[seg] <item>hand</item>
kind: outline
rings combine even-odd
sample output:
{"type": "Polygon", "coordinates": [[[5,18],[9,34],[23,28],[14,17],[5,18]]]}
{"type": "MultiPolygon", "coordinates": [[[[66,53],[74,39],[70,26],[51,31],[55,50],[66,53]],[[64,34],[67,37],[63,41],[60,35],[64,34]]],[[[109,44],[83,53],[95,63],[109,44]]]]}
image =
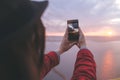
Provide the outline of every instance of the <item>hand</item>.
{"type": "Polygon", "coordinates": [[[62,54],[63,53],[68,50],[75,44],[77,44],[77,42],[73,41],[69,41],[68,38],[68,30],[66,28],[66,31],[64,35],[63,39],[59,48],[58,53],[62,54]]]}
{"type": "Polygon", "coordinates": [[[81,29],[79,27],[79,39],[76,45],[80,48],[86,48],[86,43],[84,35],[81,29]]]}

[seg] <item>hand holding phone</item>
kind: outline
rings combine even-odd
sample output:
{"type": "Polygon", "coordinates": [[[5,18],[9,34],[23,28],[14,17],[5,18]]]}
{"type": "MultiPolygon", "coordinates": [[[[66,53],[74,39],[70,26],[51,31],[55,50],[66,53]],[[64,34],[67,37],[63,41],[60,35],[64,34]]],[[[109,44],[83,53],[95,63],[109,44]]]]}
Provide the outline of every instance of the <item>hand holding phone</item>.
{"type": "Polygon", "coordinates": [[[62,54],[67,51],[73,46],[76,45],[80,48],[85,48],[86,47],[86,43],[84,35],[82,31],[79,27],[78,22],[78,20],[68,20],[67,23],[67,28],[65,33],[63,37],[63,39],[59,48],[57,52],[61,54],[62,54]]]}
{"type": "Polygon", "coordinates": [[[68,36],[68,40],[71,41],[78,41],[79,39],[79,24],[77,19],[73,20],[68,20],[67,23],[68,36]]]}

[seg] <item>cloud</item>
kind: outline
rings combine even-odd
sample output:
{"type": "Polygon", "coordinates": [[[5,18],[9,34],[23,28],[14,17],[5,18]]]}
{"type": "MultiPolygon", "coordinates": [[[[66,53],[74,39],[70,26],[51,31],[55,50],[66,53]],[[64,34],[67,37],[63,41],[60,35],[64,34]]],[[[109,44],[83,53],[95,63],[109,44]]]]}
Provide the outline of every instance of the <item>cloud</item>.
{"type": "Polygon", "coordinates": [[[108,13],[110,9],[113,9],[111,8],[114,2],[113,0],[104,0],[106,1],[97,0],[97,2],[95,3],[93,8],[92,8],[90,13],[95,15],[98,14],[103,14],[101,15],[108,13]],[[108,11],[108,12],[107,13],[107,11],[108,11]]]}
{"type": "Polygon", "coordinates": [[[120,22],[120,18],[114,18],[107,21],[109,24],[119,24],[120,22]]]}
{"type": "Polygon", "coordinates": [[[120,0],[115,0],[116,7],[119,9],[120,9],[120,0]]]}
{"type": "Polygon", "coordinates": [[[49,5],[45,13],[42,18],[43,21],[45,26],[46,26],[47,32],[52,33],[64,33],[67,26],[67,24],[66,24],[68,19],[79,19],[80,26],[83,30],[84,28],[85,33],[89,32],[89,30],[99,31],[96,29],[101,28],[103,28],[105,26],[109,26],[114,27],[117,31],[119,28],[118,23],[120,23],[120,8],[119,10],[120,1],[118,0],[87,0],[49,0],[49,5]]]}
{"type": "Polygon", "coordinates": [[[116,35],[115,29],[109,26],[104,26],[94,31],[90,31],[86,33],[85,34],[85,35],[90,36],[111,36],[109,35],[114,36],[116,35]]]}

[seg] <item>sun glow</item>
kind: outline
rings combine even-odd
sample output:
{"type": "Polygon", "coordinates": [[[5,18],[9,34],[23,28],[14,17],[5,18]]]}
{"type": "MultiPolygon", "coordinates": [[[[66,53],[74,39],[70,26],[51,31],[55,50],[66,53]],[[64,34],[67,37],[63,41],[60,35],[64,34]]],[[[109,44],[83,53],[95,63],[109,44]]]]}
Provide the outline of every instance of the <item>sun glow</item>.
{"type": "Polygon", "coordinates": [[[104,30],[104,36],[106,36],[111,37],[116,35],[115,31],[112,29],[106,29],[108,30],[104,30]]]}
{"type": "Polygon", "coordinates": [[[107,27],[106,27],[102,29],[97,31],[89,32],[85,33],[85,35],[90,36],[102,36],[111,37],[116,35],[115,31],[113,31],[115,30],[107,27]]]}
{"type": "MultiPolygon", "coordinates": [[[[109,37],[116,36],[116,33],[113,28],[109,27],[103,27],[105,28],[101,28],[101,29],[89,32],[90,31],[86,31],[86,32],[87,33],[83,32],[85,36],[104,36],[109,37]]],[[[64,33],[66,32],[47,32],[46,35],[49,36],[64,36],[64,33]]]]}
{"type": "Polygon", "coordinates": [[[45,34],[48,36],[63,36],[64,34],[64,32],[49,32],[45,34]]]}
{"type": "Polygon", "coordinates": [[[111,32],[110,30],[107,34],[109,35],[107,36],[112,36],[113,34],[112,30],[111,32]]]}

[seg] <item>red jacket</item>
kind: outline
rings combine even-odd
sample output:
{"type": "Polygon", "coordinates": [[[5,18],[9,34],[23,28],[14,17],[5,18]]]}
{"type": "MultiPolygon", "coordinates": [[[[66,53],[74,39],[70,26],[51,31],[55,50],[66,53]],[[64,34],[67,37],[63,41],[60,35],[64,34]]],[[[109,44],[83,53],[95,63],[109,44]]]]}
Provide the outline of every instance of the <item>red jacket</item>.
{"type": "MultiPolygon", "coordinates": [[[[74,69],[73,75],[71,80],[96,80],[96,64],[93,58],[93,56],[91,52],[87,49],[83,49],[78,52],[75,64],[74,69]]],[[[59,64],[59,60],[58,55],[54,52],[49,52],[49,53],[45,55],[44,62],[41,73],[40,78],[40,80],[42,80],[50,70],[54,67],[59,64]]]]}

